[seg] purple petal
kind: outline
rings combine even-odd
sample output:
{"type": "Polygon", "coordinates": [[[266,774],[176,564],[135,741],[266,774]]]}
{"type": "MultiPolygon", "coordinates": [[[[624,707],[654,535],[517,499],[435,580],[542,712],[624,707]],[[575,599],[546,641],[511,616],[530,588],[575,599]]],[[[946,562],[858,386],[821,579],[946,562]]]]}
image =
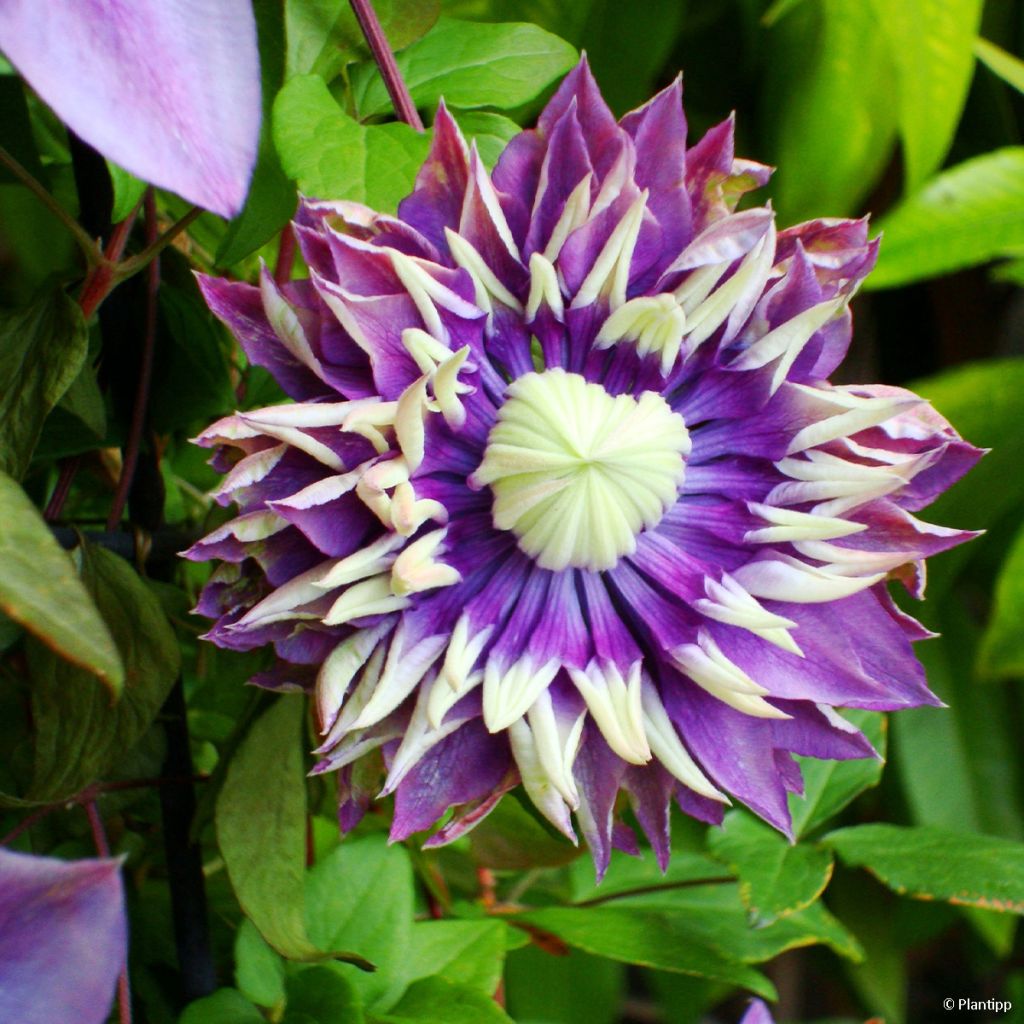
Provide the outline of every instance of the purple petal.
{"type": "Polygon", "coordinates": [[[766,1004],[762,1000],[756,999],[751,1001],[750,1005],[739,1024],[774,1024],[774,1021],[766,1004]]]}
{"type": "Polygon", "coordinates": [[[112,1003],[116,981],[125,964],[127,953],[127,930],[119,860],[87,860],[70,862],[0,849],[0,1020],[28,1024],[52,1024],[59,1021],[73,1021],[77,1024],[103,1024],[112,1003]]]}
{"type": "Polygon", "coordinates": [[[132,173],[226,217],[236,215],[244,202],[256,157],[261,115],[261,92],[255,21],[248,0],[225,0],[203,4],[178,0],[6,0],[0,6],[0,48],[34,88],[78,136],[132,173]]]}

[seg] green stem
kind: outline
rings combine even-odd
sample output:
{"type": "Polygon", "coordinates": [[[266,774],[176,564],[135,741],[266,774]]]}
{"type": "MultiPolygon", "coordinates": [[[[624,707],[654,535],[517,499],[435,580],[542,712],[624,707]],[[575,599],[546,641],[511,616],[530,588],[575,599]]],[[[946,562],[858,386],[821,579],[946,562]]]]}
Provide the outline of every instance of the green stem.
{"type": "Polygon", "coordinates": [[[98,245],[72,216],[60,205],[52,194],[4,147],[0,145],[0,164],[4,165],[22,184],[30,190],[65,227],[71,234],[81,249],[90,267],[102,264],[104,257],[98,245]]]}
{"type": "Polygon", "coordinates": [[[119,263],[115,271],[117,284],[143,269],[204,211],[198,207],[193,207],[151,243],[146,246],[141,252],[119,263]]]}

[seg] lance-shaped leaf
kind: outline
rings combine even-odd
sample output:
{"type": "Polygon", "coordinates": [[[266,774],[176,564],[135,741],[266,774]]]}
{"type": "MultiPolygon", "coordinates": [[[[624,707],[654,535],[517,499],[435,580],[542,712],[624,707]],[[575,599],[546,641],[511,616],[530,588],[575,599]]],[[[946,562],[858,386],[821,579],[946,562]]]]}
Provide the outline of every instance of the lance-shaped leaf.
{"type": "Polygon", "coordinates": [[[926,900],[938,899],[953,903],[1024,915],[1024,844],[996,837],[962,833],[931,827],[909,828],[891,825],[875,824],[845,828],[829,834],[824,840],[848,866],[864,867],[890,888],[899,893],[926,900]]]}
{"type": "Polygon", "coordinates": [[[46,417],[78,376],[86,357],[88,342],[84,321],[77,305],[59,289],[44,294],[27,308],[0,314],[0,469],[20,479],[27,469],[46,417]]]}
{"type": "Polygon", "coordinates": [[[199,5],[191,0],[83,0],[6,0],[0,7],[0,48],[33,87],[77,135],[131,173],[223,215],[232,216],[242,206],[256,154],[260,120],[260,84],[254,20],[249,0],[223,0],[199,5]]]}
{"type": "Polygon", "coordinates": [[[79,578],[70,557],[60,548],[43,519],[19,485],[4,473],[0,472],[0,589],[0,611],[19,623],[62,657],[98,677],[115,694],[119,693],[124,680],[124,668],[109,631],[89,593],[79,578]]]}
{"type": "Polygon", "coordinates": [[[123,891],[118,860],[89,860],[70,862],[0,849],[0,1020],[28,1024],[51,1024],[58,1021],[73,1021],[77,1024],[102,1024],[113,1001],[115,983],[126,959],[127,941],[123,891]]]}
{"type": "Polygon", "coordinates": [[[180,654],[177,641],[157,598],[126,561],[104,549],[87,545],[82,548],[82,580],[108,626],[125,668],[124,688],[118,704],[111,706],[110,693],[89,674],[59,659],[53,651],[32,640],[25,646],[32,680],[32,714],[36,729],[33,782],[28,797],[47,803],[71,796],[105,774],[134,747],[152,724],[179,672],[180,654]]]}
{"type": "Polygon", "coordinates": [[[281,699],[257,721],[233,758],[216,806],[217,839],[239,903],[271,947],[290,960],[313,961],[333,956],[373,970],[372,964],[353,954],[327,953],[315,946],[307,935],[304,917],[306,803],[300,734],[303,703],[294,699],[281,699]]]}

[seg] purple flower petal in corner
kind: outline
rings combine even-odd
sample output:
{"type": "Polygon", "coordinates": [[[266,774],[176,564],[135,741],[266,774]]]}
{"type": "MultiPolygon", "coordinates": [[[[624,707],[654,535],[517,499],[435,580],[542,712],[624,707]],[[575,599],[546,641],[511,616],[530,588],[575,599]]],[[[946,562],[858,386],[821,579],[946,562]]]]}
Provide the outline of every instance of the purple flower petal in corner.
{"type": "Polygon", "coordinates": [[[0,1020],[30,1024],[50,1024],[57,1021],[73,1021],[77,1024],[103,1024],[112,1005],[116,982],[126,960],[127,932],[119,859],[70,861],[0,850],[0,1020]]]}
{"type": "Polygon", "coordinates": [[[0,0],[0,49],[67,125],[93,147],[137,176],[224,216],[234,216],[243,205],[256,157],[261,115],[261,94],[255,23],[249,0],[50,0],[0,0]]]}
{"type": "Polygon", "coordinates": [[[751,1001],[748,1009],[741,1020],[739,1024],[774,1024],[774,1021],[766,1004],[757,998],[751,1001]]]}

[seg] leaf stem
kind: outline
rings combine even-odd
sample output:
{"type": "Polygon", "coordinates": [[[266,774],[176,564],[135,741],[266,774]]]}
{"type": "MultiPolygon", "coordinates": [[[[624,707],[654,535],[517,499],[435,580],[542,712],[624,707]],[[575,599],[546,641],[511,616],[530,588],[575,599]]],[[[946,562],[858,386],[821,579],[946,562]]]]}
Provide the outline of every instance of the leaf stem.
{"type": "Polygon", "coordinates": [[[424,126],[405,82],[395,60],[393,52],[370,0],[350,0],[350,4],[379,69],[385,85],[396,111],[398,118],[411,126],[418,132],[424,132],[424,126]]]}
{"type": "Polygon", "coordinates": [[[193,207],[156,238],[148,242],[147,246],[139,253],[117,264],[115,271],[117,284],[145,268],[164,249],[195,220],[204,212],[200,207],[193,207]]]}
{"type": "Polygon", "coordinates": [[[61,206],[53,195],[5,148],[0,145],[0,161],[24,186],[28,188],[67,229],[81,249],[90,267],[97,266],[103,262],[103,255],[95,240],[91,238],[82,226],[61,206]]]}

